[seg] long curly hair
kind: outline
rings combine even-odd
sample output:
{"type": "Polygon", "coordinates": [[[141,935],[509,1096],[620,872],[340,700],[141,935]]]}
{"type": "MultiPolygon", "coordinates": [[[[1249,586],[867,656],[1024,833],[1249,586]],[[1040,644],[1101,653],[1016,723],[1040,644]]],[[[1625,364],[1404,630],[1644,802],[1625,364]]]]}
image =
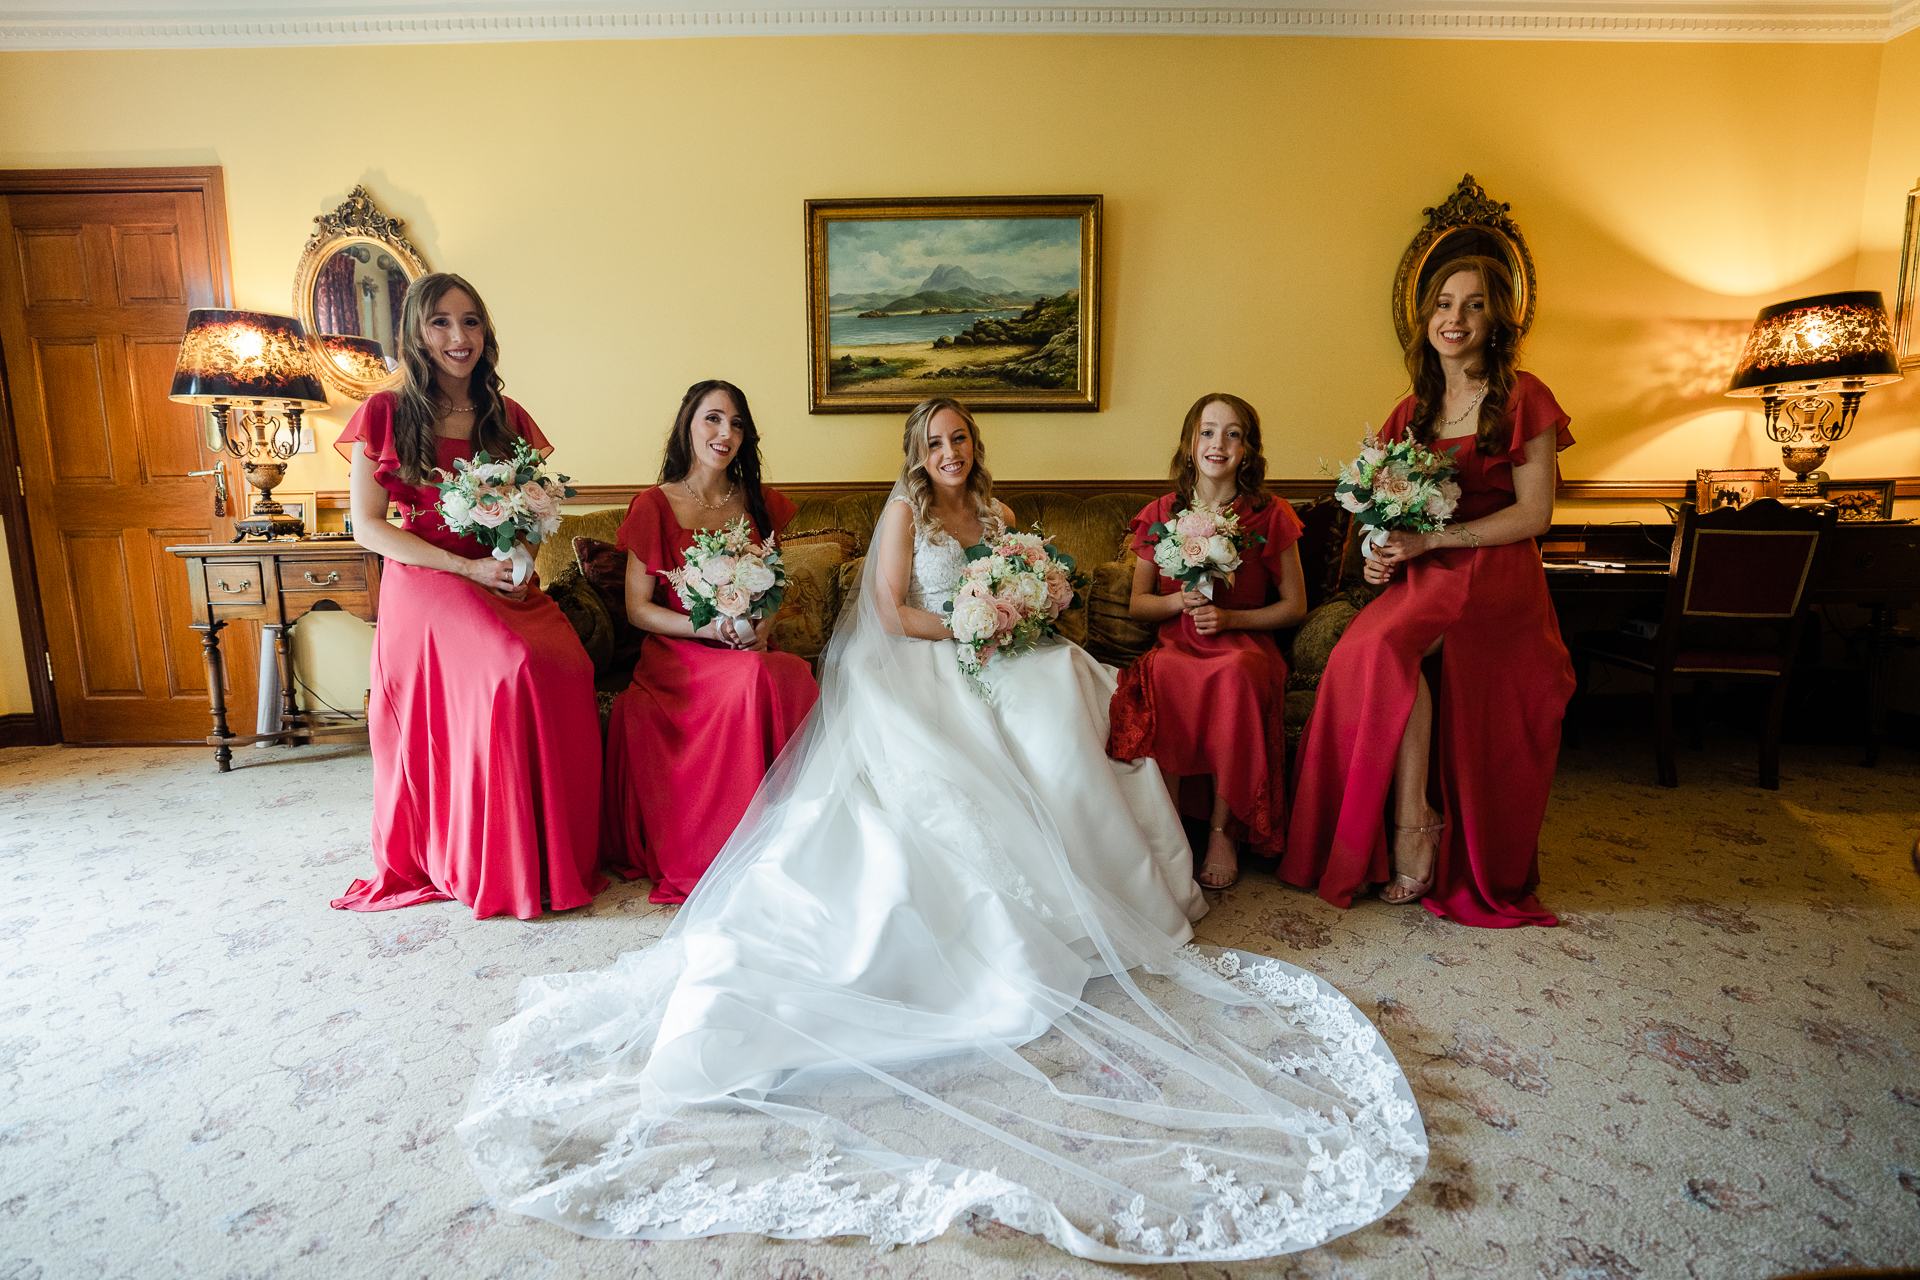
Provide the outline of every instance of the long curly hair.
{"type": "Polygon", "coordinates": [[[1197,475],[1195,456],[1197,434],[1204,411],[1209,404],[1222,403],[1232,409],[1243,425],[1243,456],[1235,479],[1238,497],[1246,497],[1252,510],[1262,510],[1273,500],[1266,487],[1267,463],[1263,452],[1259,414],[1249,402],[1230,393],[1207,393],[1194,402],[1185,416],[1179,443],[1170,465],[1170,481],[1177,495],[1176,509],[1192,506],[1197,475]]]}
{"type": "Polygon", "coordinates": [[[937,524],[928,517],[933,495],[933,485],[927,472],[928,438],[931,419],[942,410],[951,411],[962,419],[969,431],[973,446],[973,463],[965,489],[973,499],[976,515],[989,530],[999,522],[997,505],[992,493],[992,478],[986,466],[985,446],[973,415],[958,401],[943,396],[924,400],[914,407],[906,420],[903,436],[904,461],[900,476],[916,527],[925,532],[933,532],[937,524]]]}
{"type": "Polygon", "coordinates": [[[697,382],[684,394],[668,438],[659,475],[659,484],[675,483],[685,479],[692,467],[691,424],[705,397],[716,391],[725,392],[731,399],[740,418],[744,438],[725,471],[729,479],[743,489],[750,517],[762,537],[774,532],[762,488],[762,463],[759,434],[744,392],[730,382],[714,379],[697,382]]]}
{"type": "Polygon", "coordinates": [[[482,322],[483,346],[468,388],[476,410],[472,440],[475,452],[485,451],[497,459],[511,453],[516,435],[509,418],[498,371],[499,351],[496,334],[483,299],[470,283],[457,274],[440,272],[424,275],[411,284],[404,297],[399,338],[402,372],[394,414],[394,442],[402,480],[413,485],[425,485],[437,466],[437,442],[434,431],[435,418],[452,403],[438,385],[424,333],[425,324],[441,298],[457,288],[470,296],[482,322]]]}
{"type": "Polygon", "coordinates": [[[1499,454],[1505,448],[1503,428],[1508,402],[1518,377],[1521,320],[1511,274],[1505,264],[1489,257],[1474,255],[1455,258],[1442,265],[1430,278],[1420,298],[1412,333],[1404,358],[1416,404],[1407,426],[1408,435],[1424,445],[1434,442],[1446,389],[1445,372],[1427,334],[1446,280],[1463,271],[1477,272],[1481,279],[1491,328],[1482,354],[1480,372],[1486,381],[1486,392],[1479,405],[1475,449],[1483,455],[1499,454]]]}

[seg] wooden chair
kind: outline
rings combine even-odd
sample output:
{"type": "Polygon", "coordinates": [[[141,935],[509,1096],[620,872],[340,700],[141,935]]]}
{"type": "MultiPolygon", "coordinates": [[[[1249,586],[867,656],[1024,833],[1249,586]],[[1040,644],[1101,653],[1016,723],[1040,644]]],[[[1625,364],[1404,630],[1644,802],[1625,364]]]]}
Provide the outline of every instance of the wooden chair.
{"type": "Polygon", "coordinates": [[[1620,632],[1583,632],[1570,644],[1582,698],[1595,660],[1653,676],[1656,710],[1655,737],[1659,784],[1678,786],[1673,723],[1673,692],[1676,679],[1691,678],[1698,694],[1711,679],[1772,684],[1759,758],[1760,786],[1777,791],[1779,743],[1788,675],[1807,615],[1803,600],[1821,534],[1835,524],[1833,508],[1795,508],[1772,499],[1759,499],[1742,506],[1701,513],[1690,504],[1679,509],[1664,611],[1656,637],[1643,638],[1620,632]]]}

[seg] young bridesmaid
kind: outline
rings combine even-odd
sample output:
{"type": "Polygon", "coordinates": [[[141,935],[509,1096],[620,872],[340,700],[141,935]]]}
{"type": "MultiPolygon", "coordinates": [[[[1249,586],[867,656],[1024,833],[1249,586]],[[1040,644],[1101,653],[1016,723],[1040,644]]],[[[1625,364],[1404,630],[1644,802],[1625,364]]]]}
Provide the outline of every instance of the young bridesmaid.
{"type": "Polygon", "coordinates": [[[626,598],[629,620],[647,633],[631,685],[614,703],[607,741],[602,840],[612,867],[653,880],[652,903],[684,902],[744,814],[765,773],[812,707],[819,691],[805,660],[769,648],[773,618],[735,623],[722,616],[696,630],[676,591],[659,580],[665,572],[683,567],[696,530],[716,530],[744,514],[762,540],[789,522],[797,509],[783,494],[760,484],[759,438],[744,393],[724,381],[704,381],[687,390],[673,425],[657,485],[635,497],[617,537],[628,553],[626,598]]]}
{"type": "Polygon", "coordinates": [[[545,454],[551,447],[524,408],[501,394],[498,344],[483,301],[462,277],[436,272],[413,282],[402,303],[402,388],[376,393],[357,411],[336,446],[351,462],[351,504],[359,542],[386,558],[373,652],[368,712],[374,779],[373,847],[379,873],[374,880],[356,880],[334,908],[380,910],[455,898],[483,917],[504,913],[524,918],[583,905],[606,883],[597,871],[600,751],[591,662],[566,617],[531,578],[514,587],[510,568],[473,538],[449,531],[439,510],[433,472],[483,449],[498,459],[520,438],[545,454]],[[389,499],[399,504],[405,525],[395,529],[386,520],[389,499]]]}
{"type": "Polygon", "coordinates": [[[1155,645],[1123,673],[1112,703],[1108,755],[1116,760],[1155,758],[1178,807],[1184,791],[1195,816],[1208,816],[1210,840],[1198,881],[1205,889],[1230,889],[1239,877],[1237,842],[1244,840],[1263,856],[1276,857],[1284,847],[1285,752],[1282,719],[1287,666],[1270,633],[1298,622],[1306,613],[1305,587],[1297,546],[1302,527],[1289,504],[1267,494],[1258,413],[1240,397],[1215,392],[1197,400],[1187,413],[1170,472],[1175,490],[1141,511],[1131,523],[1137,563],[1129,609],[1134,620],[1159,624],[1155,645]],[[1198,502],[1237,513],[1243,530],[1266,541],[1247,550],[1232,581],[1215,580],[1213,599],[1159,573],[1150,526],[1166,522],[1198,502]]]}
{"type": "Polygon", "coordinates": [[[1353,620],[1330,657],[1299,751],[1290,837],[1280,876],[1343,908],[1370,883],[1382,883],[1381,900],[1397,905],[1421,901],[1435,915],[1486,928],[1557,923],[1536,899],[1538,838],[1555,770],[1562,717],[1575,683],[1534,539],[1551,525],[1558,450],[1572,445],[1568,416],[1542,381],[1518,368],[1520,318],[1508,269],[1488,257],[1463,257],[1440,267],[1424,292],[1405,360],[1414,391],[1396,406],[1379,434],[1383,441],[1409,437],[1456,459],[1462,495],[1452,523],[1441,533],[1393,533],[1366,566],[1367,580],[1388,588],[1353,620]]]}

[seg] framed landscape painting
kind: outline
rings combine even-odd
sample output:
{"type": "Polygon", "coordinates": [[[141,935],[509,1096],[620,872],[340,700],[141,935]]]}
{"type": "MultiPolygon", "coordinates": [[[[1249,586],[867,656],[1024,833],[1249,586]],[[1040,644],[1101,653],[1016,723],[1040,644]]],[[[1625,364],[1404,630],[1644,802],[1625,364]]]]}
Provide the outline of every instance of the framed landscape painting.
{"type": "Polygon", "coordinates": [[[811,200],[806,202],[811,413],[903,412],[932,395],[954,396],[975,411],[1091,411],[1099,409],[1099,272],[1101,196],[1076,196],[811,200]]]}

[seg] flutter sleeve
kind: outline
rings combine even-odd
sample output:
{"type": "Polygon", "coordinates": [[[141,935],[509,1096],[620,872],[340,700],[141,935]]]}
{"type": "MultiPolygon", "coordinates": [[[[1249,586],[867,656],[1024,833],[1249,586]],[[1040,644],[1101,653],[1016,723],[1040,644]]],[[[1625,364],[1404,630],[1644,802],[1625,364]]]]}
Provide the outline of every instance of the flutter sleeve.
{"type": "Polygon", "coordinates": [[[1525,446],[1527,441],[1549,430],[1555,431],[1555,452],[1563,450],[1576,443],[1569,429],[1570,419],[1545,384],[1531,374],[1522,373],[1517,380],[1510,406],[1509,419],[1512,425],[1512,438],[1504,458],[1512,465],[1525,464],[1525,446]]]}
{"type": "Polygon", "coordinates": [[[543,455],[550,453],[553,447],[527,411],[515,401],[508,399],[506,403],[509,423],[516,435],[525,440],[530,446],[543,455]]]}
{"type": "Polygon", "coordinates": [[[640,493],[632,500],[626,517],[616,535],[617,544],[638,558],[649,574],[657,576],[674,567],[671,532],[667,524],[672,512],[656,485],[640,493]]]}
{"type": "Polygon", "coordinates": [[[1285,552],[1297,543],[1305,528],[1289,502],[1275,496],[1265,510],[1256,514],[1255,521],[1266,527],[1256,529],[1267,541],[1256,550],[1276,584],[1281,581],[1285,552]]]}
{"type": "Polygon", "coordinates": [[[1148,532],[1151,525],[1165,522],[1169,519],[1177,494],[1167,494],[1145,507],[1130,521],[1129,536],[1131,548],[1142,559],[1151,560],[1158,538],[1148,532]]]}
{"type": "Polygon", "coordinates": [[[375,480],[390,491],[400,488],[398,479],[400,468],[394,441],[393,411],[396,400],[393,392],[379,392],[368,398],[353,415],[334,447],[350,464],[354,456],[354,445],[359,443],[366,457],[375,462],[375,480]]]}
{"type": "Polygon", "coordinates": [[[1382,442],[1390,442],[1397,439],[1404,434],[1408,422],[1417,404],[1416,398],[1410,395],[1398,402],[1388,416],[1376,435],[1382,442]]]}
{"type": "Polygon", "coordinates": [[[761,531],[763,537],[784,529],[798,513],[798,506],[778,490],[768,486],[762,486],[762,495],[772,527],[768,530],[761,531]]]}

